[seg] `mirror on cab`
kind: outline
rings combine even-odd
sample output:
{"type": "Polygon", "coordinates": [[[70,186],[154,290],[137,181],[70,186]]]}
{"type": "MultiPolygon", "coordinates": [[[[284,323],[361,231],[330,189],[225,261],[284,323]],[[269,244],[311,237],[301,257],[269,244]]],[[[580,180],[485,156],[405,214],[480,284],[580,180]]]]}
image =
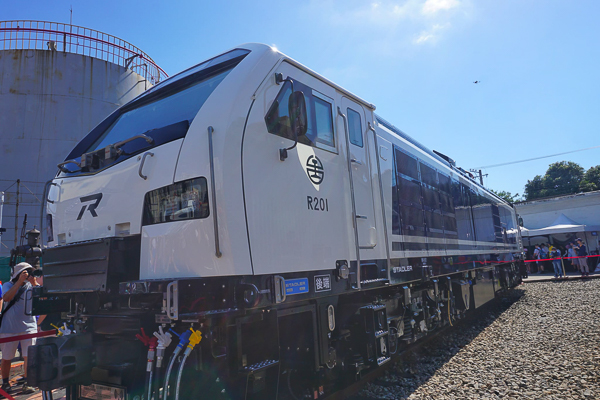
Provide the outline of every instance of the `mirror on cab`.
{"type": "Polygon", "coordinates": [[[288,157],[288,151],[296,147],[299,137],[305,136],[307,132],[308,120],[305,96],[303,92],[299,91],[293,91],[288,98],[288,113],[294,138],[294,144],[288,148],[280,149],[280,160],[283,161],[288,157]]]}
{"type": "Polygon", "coordinates": [[[304,94],[300,91],[296,91],[289,95],[288,108],[289,115],[291,119],[292,130],[296,139],[305,135],[307,131],[307,114],[306,103],[304,94]]]}

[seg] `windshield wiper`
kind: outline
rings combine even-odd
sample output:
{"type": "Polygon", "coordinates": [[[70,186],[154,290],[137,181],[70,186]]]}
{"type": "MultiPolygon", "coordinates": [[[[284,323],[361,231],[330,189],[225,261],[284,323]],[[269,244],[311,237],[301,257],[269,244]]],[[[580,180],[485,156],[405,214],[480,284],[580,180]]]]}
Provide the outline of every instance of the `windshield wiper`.
{"type": "Polygon", "coordinates": [[[80,162],[76,159],[67,160],[57,165],[60,170],[64,173],[69,173],[80,172],[86,167],[99,168],[103,160],[114,159],[125,153],[121,148],[124,145],[132,141],[139,139],[144,139],[149,144],[154,144],[154,139],[144,134],[139,134],[122,141],[115,143],[89,153],[82,154],[80,162]],[[72,171],[64,166],[68,164],[76,164],[80,169],[72,171]]]}
{"type": "Polygon", "coordinates": [[[76,160],[72,159],[73,160],[67,160],[61,163],[57,164],[57,167],[64,173],[76,172],[81,171],[82,166],[80,162],[76,160]],[[79,167],[79,170],[73,171],[71,171],[63,166],[67,165],[72,163],[75,164],[79,167]]]}

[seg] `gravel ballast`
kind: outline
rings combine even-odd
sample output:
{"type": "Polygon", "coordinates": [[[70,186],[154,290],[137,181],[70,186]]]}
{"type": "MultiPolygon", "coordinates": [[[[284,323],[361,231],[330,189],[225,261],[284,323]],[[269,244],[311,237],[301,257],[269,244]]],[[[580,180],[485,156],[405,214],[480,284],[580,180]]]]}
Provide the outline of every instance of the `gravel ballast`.
{"type": "Polygon", "coordinates": [[[357,398],[393,399],[600,399],[600,279],[575,281],[532,283],[520,286],[482,311],[474,321],[466,321],[428,343],[409,352],[380,379],[367,385],[357,398]]]}

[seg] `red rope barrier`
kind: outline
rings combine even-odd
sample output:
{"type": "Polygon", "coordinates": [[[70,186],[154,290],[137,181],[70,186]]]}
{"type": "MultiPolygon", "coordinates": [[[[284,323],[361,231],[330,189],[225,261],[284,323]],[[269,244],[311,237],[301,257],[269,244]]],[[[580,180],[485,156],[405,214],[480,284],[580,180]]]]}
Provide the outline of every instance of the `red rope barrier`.
{"type": "Polygon", "coordinates": [[[589,255],[587,256],[565,257],[552,258],[542,259],[538,259],[524,260],[524,262],[531,262],[548,261],[566,259],[572,259],[585,258],[596,257],[600,257],[600,255],[589,255]]]}
{"type": "Polygon", "coordinates": [[[12,400],[16,400],[5,391],[0,388],[0,395],[4,396],[7,399],[12,400]]]}
{"type": "MultiPolygon", "coordinates": [[[[591,257],[600,257],[600,255],[590,255],[586,256],[566,257],[553,258],[543,259],[539,259],[523,260],[523,262],[531,262],[548,261],[566,259],[588,258],[591,257]]],[[[469,261],[465,261],[457,262],[453,263],[454,265],[474,263],[483,265],[492,264],[498,264],[500,261],[489,261],[471,260],[469,261]]],[[[520,260],[512,260],[511,261],[517,262],[520,260]]],[[[508,261],[502,261],[505,262],[510,262],[508,261]]]]}
{"type": "Polygon", "coordinates": [[[0,338],[0,343],[4,343],[34,338],[43,337],[56,335],[57,331],[58,330],[51,330],[47,331],[43,331],[35,333],[20,335],[13,336],[2,338],[0,338]]]}

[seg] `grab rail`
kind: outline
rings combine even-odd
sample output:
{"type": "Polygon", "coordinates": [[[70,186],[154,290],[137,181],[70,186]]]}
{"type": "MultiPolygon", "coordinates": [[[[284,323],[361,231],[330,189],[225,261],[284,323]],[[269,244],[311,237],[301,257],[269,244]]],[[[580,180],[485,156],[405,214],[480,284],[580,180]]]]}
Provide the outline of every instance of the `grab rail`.
{"type": "Polygon", "coordinates": [[[217,205],[216,200],[216,192],[214,170],[213,140],[214,127],[210,126],[208,127],[209,149],[210,166],[211,188],[211,198],[213,206],[213,218],[215,241],[215,254],[218,259],[222,256],[220,249],[219,235],[218,226],[217,205]]]}

